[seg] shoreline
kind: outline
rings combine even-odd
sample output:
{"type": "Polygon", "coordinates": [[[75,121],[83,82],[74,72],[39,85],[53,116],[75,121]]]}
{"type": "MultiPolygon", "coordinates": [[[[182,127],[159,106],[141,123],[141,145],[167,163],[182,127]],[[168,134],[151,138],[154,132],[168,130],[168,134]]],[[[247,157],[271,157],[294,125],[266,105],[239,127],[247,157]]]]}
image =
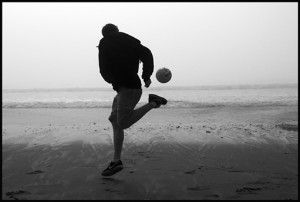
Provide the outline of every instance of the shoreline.
{"type": "Polygon", "coordinates": [[[102,199],[231,199],[235,200],[252,199],[298,199],[298,106],[279,106],[275,107],[229,107],[207,108],[161,108],[152,110],[137,123],[125,131],[122,159],[125,169],[119,173],[109,178],[103,178],[100,174],[112,157],[112,129],[107,119],[110,113],[110,108],[85,109],[3,109],[2,154],[3,159],[2,170],[2,199],[102,199]]]}

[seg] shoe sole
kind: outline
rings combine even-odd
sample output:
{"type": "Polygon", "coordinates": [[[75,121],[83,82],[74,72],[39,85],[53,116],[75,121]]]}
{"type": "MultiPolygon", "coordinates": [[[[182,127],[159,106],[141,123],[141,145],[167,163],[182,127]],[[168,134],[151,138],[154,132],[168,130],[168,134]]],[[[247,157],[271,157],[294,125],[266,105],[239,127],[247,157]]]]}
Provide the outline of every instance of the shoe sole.
{"type": "Polygon", "coordinates": [[[160,104],[165,105],[167,104],[167,100],[165,98],[158,96],[154,94],[149,94],[150,97],[152,97],[152,99],[154,99],[154,100],[151,101],[154,101],[155,103],[155,99],[157,99],[159,100],[160,104]]]}
{"type": "Polygon", "coordinates": [[[116,169],[112,170],[106,172],[102,172],[102,174],[100,175],[105,176],[111,176],[121,171],[122,170],[124,169],[121,167],[117,167],[119,168],[114,168],[116,169]]]}

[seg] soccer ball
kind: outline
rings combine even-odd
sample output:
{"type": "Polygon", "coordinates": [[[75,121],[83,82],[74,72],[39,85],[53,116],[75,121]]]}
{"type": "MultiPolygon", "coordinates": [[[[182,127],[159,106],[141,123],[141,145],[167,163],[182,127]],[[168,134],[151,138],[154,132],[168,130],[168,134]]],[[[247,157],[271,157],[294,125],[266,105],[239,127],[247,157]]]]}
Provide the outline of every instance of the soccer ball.
{"type": "Polygon", "coordinates": [[[156,75],[157,80],[161,83],[165,83],[169,82],[172,76],[172,75],[171,71],[167,68],[163,67],[165,68],[161,68],[157,70],[156,75]]]}

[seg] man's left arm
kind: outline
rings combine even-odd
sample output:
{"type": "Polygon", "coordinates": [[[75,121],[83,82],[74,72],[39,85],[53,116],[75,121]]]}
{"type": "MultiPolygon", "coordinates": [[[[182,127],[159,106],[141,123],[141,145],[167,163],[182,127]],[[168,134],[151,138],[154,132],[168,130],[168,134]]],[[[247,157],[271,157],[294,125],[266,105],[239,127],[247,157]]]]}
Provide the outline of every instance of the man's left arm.
{"type": "Polygon", "coordinates": [[[103,78],[107,83],[111,83],[111,78],[110,71],[108,69],[107,65],[105,61],[106,61],[106,57],[104,55],[104,45],[102,41],[101,41],[98,47],[99,53],[98,51],[98,55],[99,67],[100,73],[103,78]]]}

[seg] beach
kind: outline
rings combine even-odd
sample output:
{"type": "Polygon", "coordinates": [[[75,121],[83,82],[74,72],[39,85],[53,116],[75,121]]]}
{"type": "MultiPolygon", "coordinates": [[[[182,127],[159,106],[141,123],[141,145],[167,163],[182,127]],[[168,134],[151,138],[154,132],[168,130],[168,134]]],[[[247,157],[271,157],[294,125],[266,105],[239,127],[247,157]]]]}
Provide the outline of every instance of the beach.
{"type": "Polygon", "coordinates": [[[108,119],[111,108],[2,108],[2,199],[35,200],[43,199],[50,200],[100,200],[123,199],[127,200],[160,199],[176,200],[180,199],[217,200],[281,200],[298,200],[298,106],[219,106],[213,107],[193,108],[189,107],[173,108],[162,107],[151,111],[137,123],[125,131],[125,135],[122,156],[124,167],[122,171],[110,177],[102,177],[101,173],[112,159],[113,153],[112,128],[108,119]]]}

